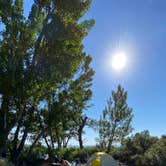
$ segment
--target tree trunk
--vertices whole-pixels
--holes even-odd
[[[12,158],[12,160],[15,165],[16,166],[20,165],[19,164],[19,159],[22,153],[23,148],[28,134],[29,129],[27,127],[24,131],[24,133],[22,137],[22,139],[18,147],[19,148],[15,147],[13,148],[11,156]]]
[[[109,140],[108,143],[107,151],[105,152],[109,153],[111,149],[112,144],[114,139],[115,134],[115,130],[117,126],[117,122],[115,121],[114,125],[113,123],[113,128],[111,134],[113,135],[111,135]]]
[[[62,147],[62,142],[60,136],[57,136],[57,139],[58,149],[61,149]]]
[[[113,142],[112,139],[110,139],[108,145],[106,152],[109,153],[111,149],[112,143]]]
[[[63,143],[63,148],[67,148],[69,141],[71,137],[69,136],[66,138],[64,138]]]
[[[12,142],[13,146],[12,144],[14,150],[15,149],[17,148],[18,136],[20,131],[21,123],[19,122],[16,129],[14,136],[14,138]]]
[[[9,135],[3,132],[1,133],[0,134],[0,157],[6,157],[6,141],[8,136]]]
[[[82,132],[81,128],[78,132],[78,138],[80,149],[83,149],[84,148],[82,138]]]
[[[37,142],[41,137],[43,135],[43,131],[41,131],[38,135],[35,140],[30,147],[27,157],[28,159],[30,157],[33,149]]]
[[[44,139],[47,146],[47,149],[49,157],[49,161],[52,162],[54,157],[53,151],[51,147],[51,145],[49,145],[49,143],[45,135],[44,138]]]
[[[9,99],[8,97],[4,95],[2,98],[3,98],[2,101],[0,113],[0,156],[5,157],[6,155],[6,143],[9,131],[9,129],[7,125],[8,125],[7,122],[7,116],[9,108]]]
[[[78,138],[80,149],[83,149],[84,148],[82,138],[83,129],[85,126],[88,118],[86,117],[81,117],[80,121],[81,119],[80,124],[77,125],[79,125],[78,134]]]

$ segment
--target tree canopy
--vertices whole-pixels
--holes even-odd
[[[91,1],[89,0],[80,0],[62,1],[51,0],[43,1],[37,0],[33,3],[28,17],[26,18],[23,11],[23,0],[0,0],[0,22],[4,27],[0,34],[0,94],[1,98],[0,113],[0,150],[3,154],[9,150],[12,158],[13,162],[17,163],[20,155],[23,150],[26,140],[30,139],[32,143],[32,148],[40,139],[44,139],[51,150],[55,144],[62,145],[62,141],[59,142],[60,137],[63,140],[74,136],[71,130],[75,126],[74,117],[75,112],[81,118],[83,111],[87,106],[92,94],[90,87],[94,71],[90,68],[91,56],[87,55],[83,50],[82,40],[86,37],[89,31],[94,24],[94,20],[86,20],[80,22],[80,18],[88,11]],[[9,147],[7,142],[10,142],[11,146]]]

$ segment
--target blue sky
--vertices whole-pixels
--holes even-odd
[[[166,97],[166,77],[165,73],[166,69],[166,49],[165,45],[166,41],[166,1],[162,0],[103,0],[105,1],[97,0],[92,3],[90,11],[87,16],[93,18],[97,21],[95,26],[85,41],[85,50],[93,56],[93,61],[92,65],[96,73],[93,83],[93,101],[94,106],[88,111],[88,115],[94,117],[98,117],[101,113],[105,105],[108,98],[111,94],[111,90],[116,88],[119,83],[128,91],[128,105],[133,108],[134,117],[133,122],[134,132],[140,131],[148,129],[152,135],[156,135],[159,136],[166,133],[166,113],[165,109]],[[113,53],[117,49],[125,51],[128,56],[130,62],[127,70],[117,73],[111,69],[105,70],[105,61],[108,62]]]
[[[166,98],[166,49],[165,45],[166,41],[166,0],[93,0],[90,11],[86,14],[85,18],[93,18],[96,20],[96,24],[90,33],[84,41],[85,51],[93,57],[92,66],[96,73],[94,77],[92,91],[93,89],[93,97],[91,102],[94,106],[86,112],[89,117],[98,118],[106,104],[107,99],[109,98],[113,89],[116,89],[117,85],[120,84],[128,91],[128,105],[133,108],[134,117],[133,122],[134,132],[139,132],[148,129],[152,135],[159,136],[166,133],[166,112],[165,108]],[[120,72],[113,71],[113,69],[106,67],[110,62],[110,58],[116,50],[125,51],[125,52],[129,62],[127,68]],[[94,144],[94,139],[97,135],[91,129],[86,129],[85,142],[87,145]],[[25,14],[29,10],[32,0],[25,1]]]

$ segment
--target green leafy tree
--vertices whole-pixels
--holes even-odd
[[[74,98],[74,99],[71,103],[72,108],[73,112],[72,119],[74,123],[75,128],[77,137],[76,137],[79,142],[79,145],[81,149],[84,147],[83,144],[82,135],[84,131],[84,128],[87,124],[88,126],[88,120],[89,118],[82,112],[91,106],[89,102],[90,98],[91,100],[92,92],[90,88],[92,84],[92,78],[94,74],[94,72],[89,66],[91,61],[91,57],[90,56],[86,56],[84,61],[79,71],[80,75],[74,80],[71,86],[71,96],[75,97]]]
[[[166,164],[166,137],[164,136],[162,136],[158,141],[151,146],[145,154],[144,157],[144,165],[146,166],[150,165],[148,166],[165,166]]]
[[[17,160],[23,150],[25,142],[27,139],[29,134],[40,133],[35,136],[34,145],[43,133],[40,129],[42,113],[39,108],[40,103],[50,99],[51,92],[53,91],[57,93],[62,84],[65,84],[73,79],[81,64],[87,56],[83,51],[83,46],[82,41],[94,24],[94,20],[88,20],[81,22],[78,20],[88,11],[91,1],[87,0],[71,0],[70,2],[54,0],[46,1],[37,1],[33,4],[28,18],[25,18],[23,14],[23,0],[0,0],[0,22],[4,27],[0,34],[0,93],[1,97],[0,114],[0,146],[1,152],[6,150],[7,141],[12,141],[12,147],[10,147],[11,154],[14,154],[13,159]],[[14,135],[8,140],[10,134]],[[47,130],[50,130],[47,125]],[[60,114],[64,114],[61,111]]]
[[[113,143],[118,143],[122,141],[132,130],[131,123],[133,117],[132,113],[132,109],[128,107],[127,102],[127,92],[125,92],[123,88],[119,85],[117,91],[112,91],[112,98],[109,99],[107,107],[105,108],[101,117],[100,116],[99,125],[99,144],[102,149],[108,151],[106,152],[110,152],[111,147]]]
[[[92,83],[91,83],[94,72],[89,66],[91,60],[90,56],[85,56],[84,59],[81,64],[75,77],[69,80],[57,89],[58,93],[55,90],[52,94],[52,99],[47,101],[48,103],[48,111],[45,111],[46,115],[43,116],[45,121],[44,123],[52,130],[48,130],[44,139],[47,145],[51,152],[55,148],[55,144],[57,144],[59,149],[62,148],[67,147],[68,143],[71,138],[78,138],[80,145],[81,149],[83,146],[82,137],[83,129],[86,124],[87,117],[84,118],[82,114],[83,114],[83,110],[84,110],[89,107],[89,101],[91,97],[92,93],[90,89]]]
[[[30,12],[31,17],[26,21],[23,15],[23,0],[8,1],[2,0],[0,2],[0,23],[6,26],[1,32],[0,51],[0,91],[1,97],[0,120],[0,148],[3,152],[6,148],[6,144],[7,138],[9,134],[13,127],[19,126],[18,128],[20,129],[21,120],[23,119],[23,115],[26,115],[29,109],[29,106],[34,96],[31,96],[31,93],[35,92],[36,88],[34,88],[37,84],[34,82],[37,81],[37,75],[31,73],[35,73],[35,69],[31,63],[31,58],[33,54],[33,48],[35,41],[37,33],[39,30],[39,28],[42,24],[43,16],[44,18],[43,12],[33,6],[31,13]],[[32,16],[32,13],[36,13],[36,16]],[[38,21],[34,21],[33,18],[38,19]],[[16,136],[18,136],[17,131],[16,129]]]
[[[137,133],[133,136],[127,138],[122,142],[122,146],[121,147],[116,150],[118,151],[113,152],[112,155],[117,159],[121,161],[121,162],[126,164],[130,166],[138,166],[143,165],[141,166],[146,166],[150,165],[151,162],[153,162],[153,159],[147,158],[151,156],[149,150],[152,151],[150,150],[158,141],[158,139],[159,138],[150,136],[149,131],[146,130],[140,133]],[[161,148],[162,150],[162,147]]]

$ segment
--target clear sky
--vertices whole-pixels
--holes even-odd
[[[133,122],[134,132],[139,132],[148,129],[152,135],[159,136],[166,133],[166,73],[165,75],[166,67],[166,1],[164,0],[93,0],[90,11],[88,13],[84,18],[93,18],[96,20],[96,24],[90,33],[84,41],[85,51],[90,54],[93,58],[92,66],[96,73],[94,77],[92,91],[93,89],[93,97],[91,102],[94,106],[87,111],[87,115],[93,118],[98,118],[106,104],[107,99],[111,95],[111,91],[116,88],[119,83],[128,91],[128,105],[133,108],[134,117]],[[125,52],[128,60],[127,68],[119,72],[115,71],[111,68],[108,65],[114,52],[119,50]],[[94,144],[94,139],[97,135],[93,131],[86,129],[85,141],[87,145]],[[25,1],[25,12],[27,12],[31,4],[32,0]]]

